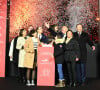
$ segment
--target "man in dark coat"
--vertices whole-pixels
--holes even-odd
[[[38,35],[38,39],[39,37],[40,42],[44,43],[48,43],[49,42],[47,36],[43,34],[43,28],[41,27],[37,27],[37,30],[36,28]]]
[[[62,31],[58,33],[63,37],[61,38],[66,38],[66,32],[68,31],[68,27],[67,26],[63,26],[61,30]]]
[[[95,50],[95,47],[93,43],[90,39],[88,33],[84,32],[81,24],[77,24],[76,28],[77,30],[78,31],[74,33],[74,38],[78,41],[80,49],[80,58],[79,63],[78,61],[76,66],[77,72],[77,82],[83,86],[84,84],[85,86],[86,76],[86,67],[87,55],[87,51],[86,44],[88,44],[93,48],[91,49]]]

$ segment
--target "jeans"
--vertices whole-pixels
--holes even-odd
[[[57,68],[59,77],[59,80],[65,79],[64,78],[62,67],[62,64],[57,64]]]
[[[85,83],[86,77],[86,63],[77,63],[76,65],[77,77],[77,82],[80,83]]]

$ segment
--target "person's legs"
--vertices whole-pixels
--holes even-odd
[[[32,85],[30,83],[30,73],[31,69],[27,69],[27,81],[26,85],[28,86]]]
[[[62,68],[62,64],[57,64],[57,68],[59,77],[59,83],[55,86],[58,87],[65,87],[64,77]]]
[[[76,63],[76,73],[77,83],[80,84],[81,84],[81,64],[80,63]]]
[[[32,73],[32,78],[31,85],[34,86],[36,84],[34,82],[36,74],[37,61],[37,49],[33,50],[35,51],[34,60],[33,68]]]
[[[58,72],[59,76],[59,80],[63,80],[64,78],[62,67],[62,64],[57,64]]]
[[[72,67],[72,63],[70,62],[68,62],[66,63],[68,71],[69,83],[67,86],[70,87],[72,87],[73,81],[73,76]]]
[[[25,68],[18,68],[19,72],[19,81],[23,82],[24,84],[25,82],[25,77],[26,73],[25,72]]]
[[[82,84],[85,84],[86,78],[86,63],[81,63],[81,78]]]
[[[32,80],[34,80],[35,76],[35,70],[33,70],[32,73]]]
[[[30,69],[27,69],[27,80],[30,80]]]
[[[72,68],[72,74],[73,86],[76,86],[76,81],[77,83],[76,78],[76,68],[75,70],[76,66],[76,62],[74,61],[71,62]]]
[[[34,86],[35,85],[34,81],[35,77],[35,67],[32,71],[32,78],[31,85]]]
[[[66,64],[68,69],[68,75],[70,83],[74,82],[73,81],[72,76],[72,71],[71,62],[67,62]]]

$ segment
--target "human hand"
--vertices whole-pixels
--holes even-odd
[[[95,46],[92,46],[92,50],[94,51],[95,50]]]
[[[76,58],[76,61],[79,61],[79,58]]]
[[[47,22],[45,22],[44,25],[48,28],[50,28],[50,24]]]
[[[13,57],[11,55],[10,57],[10,61],[13,61]]]

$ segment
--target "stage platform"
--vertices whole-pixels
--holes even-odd
[[[90,78],[92,79],[87,79],[87,83],[88,82],[86,86],[74,87],[70,88],[66,87],[62,88],[51,87],[45,86],[39,87],[41,86],[37,87],[39,86],[35,86],[29,87],[24,84],[20,83],[18,83],[18,81],[14,78],[0,78],[0,90],[100,90],[100,79]]]

